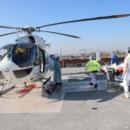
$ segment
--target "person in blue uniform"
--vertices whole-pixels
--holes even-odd
[[[61,67],[59,59],[59,57],[52,55],[50,56],[51,60],[50,59],[51,63],[50,65],[52,66],[50,66],[51,70],[55,71],[53,73],[53,80],[54,84],[48,89],[46,90],[48,94],[50,94],[56,90],[58,90],[62,87],[61,74]]]
[[[115,54],[117,53],[113,52],[110,58],[110,64],[117,64],[118,66],[119,62],[119,57]]]
[[[61,87],[62,83],[61,78],[61,65],[59,59],[59,58],[57,55],[54,60],[54,80],[55,88],[60,87]]]

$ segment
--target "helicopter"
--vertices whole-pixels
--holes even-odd
[[[0,84],[4,86],[7,82],[10,86],[11,84],[15,85],[20,83],[24,83],[31,82],[38,80],[42,79],[41,78],[45,79],[45,83],[46,82],[52,77],[53,72],[51,68],[51,66],[53,63],[52,58],[51,60],[50,56],[46,50],[46,45],[45,40],[41,37],[37,35],[33,35],[34,32],[38,33],[41,32],[46,33],[50,33],[79,39],[80,37],[74,35],[56,32],[44,30],[41,29],[43,28],[64,24],[80,22],[84,22],[98,20],[113,19],[118,18],[122,18],[130,16],[130,14],[121,14],[119,15],[102,16],[98,17],[88,18],[74,20],[59,22],[34,27],[30,26],[22,27],[4,26],[0,25],[0,28],[5,29],[15,30],[15,31],[2,34],[0,34],[0,37],[21,33],[25,32],[25,36],[18,37],[15,41],[15,43],[8,45],[5,46],[0,49]]]

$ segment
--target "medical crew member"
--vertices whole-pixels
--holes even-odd
[[[113,52],[110,58],[110,64],[117,64],[118,66],[119,62],[119,59],[115,52]]]
[[[129,47],[127,53],[128,53],[126,57],[125,58],[124,63],[123,76],[124,76],[123,79],[124,95],[124,98],[129,98],[129,94],[128,94],[130,83],[130,48]]]
[[[97,87],[96,74],[96,73],[100,71],[101,67],[101,66],[96,59],[96,56],[92,56],[90,60],[87,62],[86,67],[86,71],[90,73],[91,80],[90,85],[94,87],[96,90],[98,86]]]
[[[54,77],[55,87],[58,87],[62,85],[61,76],[61,65],[59,59],[58,55],[57,57],[56,55],[54,62]]]

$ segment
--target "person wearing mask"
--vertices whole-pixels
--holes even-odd
[[[122,83],[124,90],[124,96],[123,97],[128,99],[129,97],[128,90],[129,92],[130,80],[130,47],[129,47],[127,52],[127,56],[125,58],[124,62],[123,75],[123,83]]]
[[[91,73],[90,74],[91,80],[90,85],[94,87],[96,90],[98,86],[98,84],[97,86],[96,73],[99,72],[101,70],[101,66],[96,59],[96,56],[92,56],[88,62],[87,62],[85,67],[87,72]]]

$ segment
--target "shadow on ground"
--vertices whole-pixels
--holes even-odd
[[[118,84],[117,86],[112,84],[109,84],[109,88],[106,89],[108,90],[106,90],[100,91],[102,90],[95,91],[91,90],[93,91],[85,91],[79,92],[81,91],[75,92],[67,92],[69,91],[65,92],[63,87],[67,85],[66,89],[67,87],[68,89],[72,87],[71,84],[72,83],[76,83],[75,85],[78,85],[80,89],[80,83],[83,84],[81,83],[85,83],[89,81],[90,81],[90,77],[85,72],[85,75],[79,75],[81,74],[73,75],[69,75],[68,79],[64,79],[63,82],[63,86],[62,90],[56,91],[51,95],[47,98],[57,99],[57,101],[60,100],[76,101],[85,100],[98,100],[98,102],[105,102],[113,99],[122,94],[123,91],[122,91],[120,86]],[[105,81],[106,79],[107,78],[103,75],[99,74],[97,74],[96,77],[98,81]],[[62,94],[62,97],[64,93],[64,98],[60,98]],[[74,85],[72,86],[74,87]]]
[[[95,91],[91,91],[75,92],[64,92],[61,88],[61,90],[56,91],[47,97],[50,99],[56,99],[53,101],[62,101],[60,100],[69,101],[74,101],[89,100],[99,100],[96,102],[106,102],[111,100],[121,95],[123,93],[122,89],[121,91],[118,91],[114,90],[114,92],[111,88],[111,90]]]
[[[86,74],[86,76],[71,76],[73,75],[69,76],[69,80],[67,81],[71,82],[75,82],[86,81],[90,81],[91,80],[89,76]],[[106,80],[106,77],[105,76],[100,74],[101,75],[97,74],[96,77],[97,80]]]
[[[121,94],[123,93],[121,92],[114,92],[100,91],[96,91],[90,92],[92,91],[88,92],[70,92],[65,94],[64,100],[76,101],[83,100],[98,100],[98,102],[105,102],[113,99],[114,98],[115,98]]]

